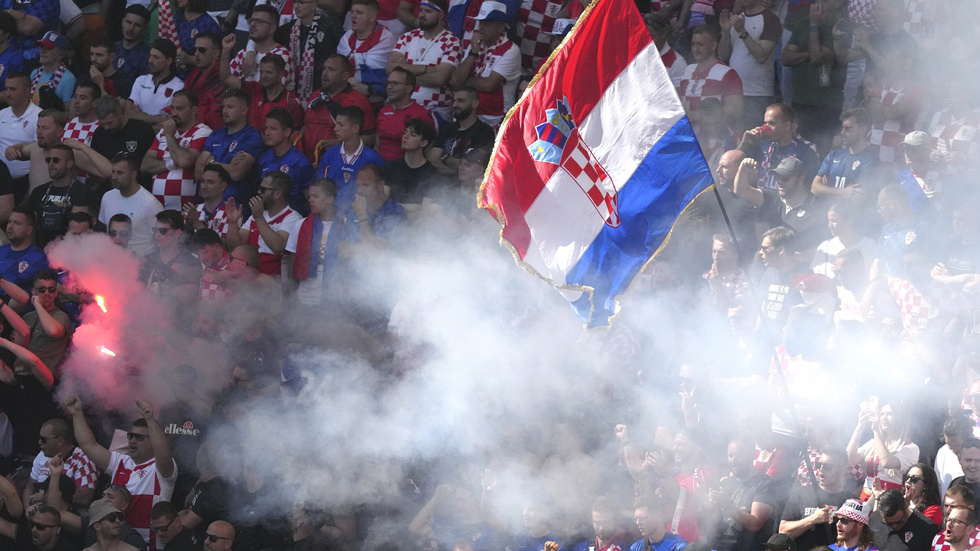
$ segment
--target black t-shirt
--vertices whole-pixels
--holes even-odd
[[[763,203],[759,210],[760,219],[770,228],[784,226],[793,229],[797,236],[796,243],[800,251],[815,247],[831,237],[827,224],[827,215],[828,207],[825,202],[810,193],[803,203],[797,207],[788,209],[775,190],[763,190]]]
[[[382,169],[382,174],[386,184],[390,187],[392,199],[401,204],[420,204],[425,196],[432,190],[446,185],[446,181],[432,164],[427,161],[418,168],[410,168],[402,157],[386,164]]]
[[[155,133],[150,125],[142,121],[130,118],[125,126],[118,130],[108,130],[102,125],[93,132],[91,148],[111,161],[116,154],[121,153],[134,156],[140,163],[155,140]]]
[[[961,485],[969,487],[973,492],[975,497],[974,500],[975,505],[980,506],[980,482],[967,482],[964,475],[951,480],[950,488]],[[980,508],[975,508],[975,510],[980,510]]]
[[[189,509],[203,520],[201,524],[205,526],[216,520],[224,519],[230,499],[230,487],[226,480],[220,477],[216,477],[204,482],[200,482],[193,490],[193,495],[191,499]]]
[[[896,530],[886,525],[879,511],[872,512],[869,526],[874,532],[874,539],[875,547],[880,551],[929,551],[934,537],[940,530],[938,526],[923,515],[918,511],[914,511],[910,514],[907,523]]]
[[[30,526],[25,520],[17,525],[15,547],[16,551],[36,551],[38,548],[33,545],[32,536],[32,531]],[[79,551],[82,549],[66,538],[63,531],[57,541],[48,551]],[[4,545],[0,545],[0,549],[8,549]]]
[[[785,272],[780,271],[774,268],[768,268],[764,273],[761,279],[758,291],[762,299],[762,319],[766,322],[772,324],[773,329],[781,329],[785,324],[791,309],[802,302],[802,298],[796,287],[807,273],[801,265],[796,269]]]
[[[175,538],[165,544],[164,551],[203,551],[204,537],[195,531],[185,527]]]
[[[849,498],[854,496],[845,491],[838,493],[829,493],[819,488],[797,486],[791,491],[781,517],[781,521],[799,521],[813,513],[818,509],[828,506],[838,509]],[[827,546],[836,542],[837,537],[835,524],[823,524],[811,527],[801,535],[795,538],[797,549],[806,550],[821,546]]]
[[[742,481],[734,477],[727,478],[721,482],[721,492],[730,498],[741,511],[750,512],[754,501],[772,506],[775,491],[772,478],[762,473],[756,473],[752,478]],[[760,545],[766,542],[772,534],[772,522],[766,522],[757,532],[753,533],[743,527],[732,518],[725,516],[719,524],[718,533],[715,542],[717,551],[745,551],[758,549]]]
[[[459,159],[469,150],[475,148],[484,148],[488,150],[493,146],[495,136],[491,127],[478,119],[475,124],[464,130],[460,130],[460,122],[455,122],[443,128],[434,146],[443,150],[443,158],[451,157]]]
[[[36,244],[42,248],[48,243],[67,231],[69,219],[72,209],[77,206],[92,208],[96,207],[96,202],[85,185],[77,181],[73,181],[66,187],[54,187],[51,182],[34,189],[27,201],[27,205],[35,214],[37,220],[36,227]]]

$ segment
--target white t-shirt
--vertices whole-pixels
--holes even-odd
[[[152,116],[158,116],[164,114],[164,109],[170,107],[173,95],[184,87],[183,81],[174,76],[158,84],[154,84],[152,75],[146,74],[138,77],[134,82],[130,98],[143,113]]]
[[[859,448],[858,453],[865,461],[864,470],[867,478],[866,487],[870,487],[871,481],[875,474],[871,468],[872,464],[877,468],[877,475],[882,481],[895,484],[902,484],[904,475],[912,465],[918,461],[919,455],[919,449],[916,444],[908,442],[893,455],[901,461],[899,467],[895,469],[882,468],[876,460],[876,453],[875,441],[871,439]]]
[[[822,274],[832,279],[835,277],[834,266],[837,255],[846,248],[838,237],[822,242],[818,247],[811,262],[811,268],[815,274]],[[851,248],[856,248],[860,250],[865,258],[866,263],[870,268],[870,261],[874,258],[877,247],[876,242],[869,237],[863,236],[857,245]]]
[[[950,449],[948,445],[943,445],[938,452],[935,461],[935,469],[938,479],[940,487],[940,495],[944,496],[951,483],[952,480],[964,474],[956,454]]]
[[[15,144],[35,142],[37,138],[36,127],[38,115],[41,111],[40,107],[31,103],[20,117],[15,116],[11,107],[0,110],[0,153]],[[2,157],[9,170],[12,178],[19,178],[28,174],[30,167],[30,161],[10,161]]]
[[[738,37],[738,32],[733,26],[730,30],[732,50],[728,65],[737,72],[742,81],[744,96],[772,96],[774,92],[775,74],[774,69],[775,47],[763,63],[759,63],[747,48],[744,41]],[[745,30],[754,41],[767,40],[778,41],[781,33],[781,28],[778,17],[769,10],[764,10],[762,13],[745,17]],[[765,29],[766,24],[772,25],[771,29]],[[768,31],[763,39],[763,30]]]
[[[126,214],[132,219],[133,227],[129,248],[138,255],[145,256],[155,251],[155,242],[153,234],[157,213],[164,210],[159,201],[146,188],[140,187],[132,197],[124,198],[118,189],[113,189],[107,192],[102,200],[99,216],[99,221],[108,226],[110,218],[116,214]]]

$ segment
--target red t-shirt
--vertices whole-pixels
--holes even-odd
[[[378,114],[377,121],[377,131],[380,141],[378,152],[386,161],[392,161],[403,156],[403,151],[401,147],[401,141],[405,128],[405,122],[416,117],[421,118],[434,127],[434,122],[428,110],[413,101],[405,108],[397,109],[391,104],[385,105]]]

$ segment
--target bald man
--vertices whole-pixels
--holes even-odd
[[[207,529],[204,544],[205,551],[230,551],[234,542],[235,534],[234,528],[229,522],[219,520],[211,523]]]
[[[750,203],[734,194],[734,181],[740,165],[745,156],[743,151],[737,149],[727,151],[720,156],[715,172],[716,183],[721,200],[732,224],[738,243],[738,254],[740,262],[744,264],[749,261],[756,250],[759,241],[756,234],[755,221],[755,209]],[[717,214],[713,228],[715,233],[729,234],[723,215]],[[706,205],[714,201],[714,197],[706,196],[702,199]],[[718,212],[715,206],[711,204],[709,212]]]

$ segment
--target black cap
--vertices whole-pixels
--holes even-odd
[[[774,551],[797,551],[797,547],[794,539],[786,534],[777,533],[770,537],[766,543],[760,544],[760,548],[768,549]]]

